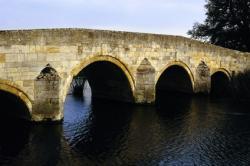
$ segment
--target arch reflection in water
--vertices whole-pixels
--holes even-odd
[[[28,121],[23,121],[23,119],[27,120],[31,119],[30,118],[29,110],[24,102],[19,98],[13,94],[10,93],[5,91],[0,91],[0,103],[1,107],[0,112],[1,116],[0,117],[0,129],[1,133],[0,140],[0,156],[4,156],[5,157],[0,157],[0,165],[3,164],[9,164],[13,158],[16,158],[20,153],[27,145],[29,141],[30,131],[30,127]]]
[[[231,113],[239,111],[240,107],[233,107],[224,103],[211,103],[209,98],[188,98],[171,95],[169,98],[164,98],[165,101],[163,105],[158,105],[157,110],[153,107],[147,106],[137,106],[99,100],[91,100],[91,98],[82,100],[68,95],[65,105],[65,117],[63,126],[64,130],[64,136],[68,142],[73,152],[73,159],[82,164],[89,165],[180,165],[184,164],[191,165],[221,165],[250,163],[248,159],[250,154],[246,151],[250,146],[250,138],[249,127],[250,115],[243,112],[243,117]],[[236,158],[241,161],[235,161]]]
[[[1,117],[0,120],[0,129],[1,133],[0,138],[0,165],[12,165],[11,163],[17,158],[28,145],[30,138],[31,127],[30,127],[29,123],[19,119],[11,120],[10,119],[5,117]]]
[[[95,164],[99,163],[107,162],[111,156],[116,156],[122,151],[124,142],[127,138],[128,127],[130,123],[131,116],[131,112],[130,105],[122,103],[107,101],[108,100],[92,99],[85,91],[89,93],[90,89],[85,87],[84,95],[84,99],[82,100],[71,95],[67,96],[65,107],[64,132],[65,137],[68,141],[70,145],[77,153],[82,155],[81,161],[85,163]]]

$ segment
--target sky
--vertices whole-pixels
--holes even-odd
[[[187,36],[187,31],[190,30],[195,22],[203,22],[205,18],[205,8],[204,10],[205,0],[0,0],[0,30],[25,29],[63,28],[79,28],[98,29],[140,32],[162,34]]]

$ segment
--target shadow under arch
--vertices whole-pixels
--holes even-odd
[[[194,76],[191,70],[188,66],[188,65],[181,61],[174,61],[169,63],[165,66],[164,67],[164,68],[160,70],[159,74],[157,74],[156,79],[157,84],[159,80],[162,75],[169,67],[174,66],[178,66],[184,68],[182,69],[186,69],[185,70],[189,76],[192,84],[192,88],[194,91]]]
[[[160,76],[158,76],[158,78],[157,82],[155,86],[156,94],[156,102],[157,104],[161,103],[165,103],[163,101],[171,99],[171,100],[174,98],[178,100],[182,97],[187,96],[194,93],[194,81],[193,76],[189,68],[184,63],[180,62],[175,62],[168,64],[164,69]]]
[[[229,72],[227,70],[223,69],[217,69],[219,70],[215,70],[211,75],[211,89],[210,93],[212,97],[228,97],[230,94],[230,88],[231,76]]]
[[[228,70],[224,68],[221,68],[214,70],[211,75],[212,78],[212,74],[213,75],[218,72],[221,72],[225,74],[228,78],[230,81],[232,78],[232,76]]]
[[[83,71],[86,70],[92,66],[99,63],[100,64],[109,64],[120,71],[121,71],[120,74],[123,75],[127,82],[131,92],[131,100],[135,101],[134,100],[134,95],[135,83],[134,78],[133,78],[131,73],[124,63],[123,63],[118,59],[114,57],[105,55],[105,56],[98,55],[100,56],[96,56],[89,58],[87,58],[83,60],[71,71],[71,75],[74,76],[81,75],[85,72]],[[91,87],[91,81],[88,80],[90,84]],[[110,73],[105,73],[108,74],[112,74]],[[72,82],[72,81],[73,80],[69,81]],[[69,86],[70,85],[66,86],[69,87]],[[67,89],[69,89],[68,87]]]
[[[10,106],[13,106],[10,108],[18,107],[14,109],[17,109],[20,105],[20,109],[24,109],[24,114],[17,118],[27,119],[25,120],[31,120],[32,112],[32,102],[28,95],[19,88],[18,85],[17,85],[12,82],[5,80],[0,80],[0,95],[1,101],[0,101],[2,105],[7,104],[9,103],[8,99],[13,100],[13,102],[17,102],[18,104],[19,105],[14,104]],[[5,108],[7,107],[8,109],[8,104]],[[19,112],[16,113],[19,114]],[[11,113],[10,111],[9,113]]]

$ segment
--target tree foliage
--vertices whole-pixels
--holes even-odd
[[[193,38],[198,39],[209,42],[213,44],[228,48],[242,51],[246,51],[250,52],[250,0],[207,0],[205,6],[206,10],[206,18],[204,23],[195,23],[192,30],[189,30],[188,33]]]

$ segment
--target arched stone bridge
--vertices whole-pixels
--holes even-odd
[[[178,90],[187,91],[191,91],[195,93],[209,93],[211,86],[211,77],[215,72],[220,72],[229,78],[233,75],[246,70],[250,68],[250,54],[223,48],[189,39],[184,37],[150,34],[96,30],[78,29],[50,29],[46,30],[16,30],[0,31],[0,90],[13,94],[20,98],[26,105],[33,121],[54,120],[61,120],[63,117],[63,107],[65,99],[73,77],[79,74],[87,75],[93,91],[93,96],[119,100],[129,101],[137,103],[154,103],[157,86],[160,79],[164,79],[163,73],[172,67],[172,71],[180,68],[180,72],[185,71],[190,85],[189,89],[184,86]],[[177,82],[168,83],[170,88],[176,88]],[[164,83],[159,83],[162,84],[164,90]]]

